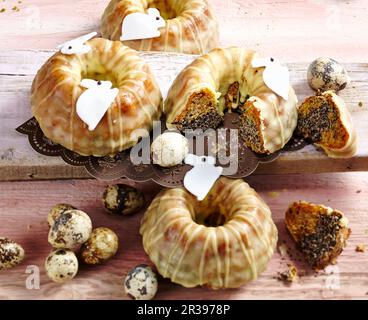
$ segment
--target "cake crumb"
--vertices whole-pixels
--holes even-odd
[[[298,277],[298,271],[294,264],[288,264],[289,269],[283,272],[279,272],[278,275],[277,279],[287,284],[289,284],[297,281]]]
[[[356,247],[355,251],[358,252],[365,252],[365,245],[361,243],[362,244],[358,244]]]
[[[286,245],[284,244],[283,244],[279,246],[278,249],[280,253],[281,256],[283,257],[287,256],[288,249]]]

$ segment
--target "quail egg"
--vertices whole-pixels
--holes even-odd
[[[149,266],[143,264],[137,266],[129,272],[127,276],[124,281],[124,285],[126,293],[130,296],[136,300],[152,300],[156,293],[158,288],[158,284],[156,275]]]
[[[48,225],[51,227],[58,216],[62,213],[68,210],[71,210],[76,209],[75,207],[69,204],[58,204],[54,206],[50,211],[47,218]]]
[[[345,88],[349,84],[351,80],[343,66],[335,60],[330,58],[325,57],[321,57],[313,61],[310,65],[308,69],[307,76],[308,82],[310,86],[313,90],[320,91],[325,91],[330,90],[339,91]]]
[[[144,205],[144,199],[143,195],[140,191],[133,187],[127,185],[121,184],[117,184],[115,185],[111,185],[107,187],[103,195],[103,203],[105,208],[109,213],[119,215],[127,215],[135,213],[139,211]]]
[[[48,277],[53,281],[59,283],[67,282],[75,277],[78,271],[78,261],[76,256],[73,251],[65,249],[56,249],[51,252],[46,259],[45,263],[45,267]]]
[[[48,237],[48,241],[54,248],[73,249],[79,245],[82,244],[88,240],[91,234],[92,229],[92,225],[91,220],[87,214],[82,211],[73,209],[65,211],[58,216],[50,229]]]
[[[171,167],[176,165],[181,164],[184,159],[189,152],[189,144],[188,139],[179,133],[175,132],[165,132],[156,138],[153,142],[151,146],[151,150],[153,161],[156,165],[157,164],[162,167]]]
[[[82,245],[81,251],[80,253],[81,259],[84,263],[93,265],[102,263],[113,257],[116,253],[119,245],[119,241],[117,236],[113,230],[107,228],[101,227],[93,230],[90,237],[88,241]]]
[[[0,237],[0,270],[11,268],[19,264],[24,258],[24,250],[21,245],[18,244],[12,240],[9,239],[4,237]]]

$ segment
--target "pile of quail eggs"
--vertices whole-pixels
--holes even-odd
[[[48,277],[53,281],[59,283],[64,283],[74,278],[78,272],[79,265],[77,256],[75,252],[79,251],[78,256],[83,263],[96,265],[103,263],[113,257],[116,253],[118,249],[118,238],[114,231],[107,228],[99,228],[93,229],[90,217],[84,212],[68,204],[58,204],[51,209],[48,215],[47,220],[50,228],[48,236],[48,241],[54,249],[50,253],[46,259],[45,263],[45,267]]]
[[[117,252],[119,245],[119,239],[115,232],[110,229],[103,227],[93,229],[92,222],[88,214],[69,204],[57,204],[50,211],[47,217],[47,222],[49,227],[48,242],[53,248],[45,260],[45,268],[47,276],[56,283],[64,283],[71,280],[78,274],[79,262],[91,265],[96,265],[104,263],[113,257]],[[103,195],[103,204],[107,212],[116,215],[129,215],[140,211],[143,207],[145,202],[142,192],[133,187],[122,184],[107,186]],[[158,288],[157,276],[149,266],[141,264],[129,271],[123,282],[126,294],[137,300],[151,300],[155,295]],[[8,238],[0,237],[0,271],[18,265],[24,258],[24,250],[21,245]]]

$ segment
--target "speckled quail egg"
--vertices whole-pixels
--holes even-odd
[[[68,210],[71,210],[76,209],[75,207],[69,204],[58,204],[54,206],[50,211],[47,218],[48,225],[51,227],[56,219],[62,213]]]
[[[115,232],[107,228],[101,227],[93,230],[89,239],[86,243],[83,244],[80,253],[81,260],[85,263],[94,265],[103,263],[114,256],[118,250],[119,242],[118,238]]]
[[[156,293],[158,288],[158,284],[156,275],[149,266],[143,264],[137,266],[129,272],[127,276],[124,281],[124,285],[126,293],[133,298],[137,300],[152,300]]]
[[[103,195],[103,203],[105,208],[109,213],[119,215],[127,215],[135,213],[139,211],[144,205],[144,198],[142,193],[137,189],[128,185],[120,184],[112,185],[107,187]]]
[[[74,252],[70,250],[64,249],[56,249],[51,252],[46,259],[45,263],[45,267],[47,275],[52,281],[59,283],[67,282],[75,277],[78,271],[78,260]]]
[[[88,240],[91,234],[92,230],[92,225],[91,220],[87,214],[82,211],[73,209],[74,210],[68,210],[60,214],[56,219],[49,232],[48,239],[49,243],[55,248],[72,249],[82,244]]]
[[[349,84],[351,80],[343,66],[335,60],[330,58],[325,57],[321,57],[313,61],[310,65],[308,69],[307,76],[308,82],[310,86],[313,90],[320,91],[325,91],[330,90],[339,91],[345,88]]]
[[[181,164],[184,159],[189,152],[189,144],[188,139],[179,133],[175,132],[165,132],[156,138],[153,142],[151,146],[151,151],[154,164],[157,164],[162,167],[171,167],[176,165]]]
[[[4,237],[0,237],[0,270],[11,268],[19,264],[24,258],[24,250],[21,245],[20,245],[12,240],[9,239]]]

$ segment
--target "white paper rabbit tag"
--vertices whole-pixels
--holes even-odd
[[[287,100],[289,96],[290,84],[290,77],[288,68],[281,65],[279,62],[272,58],[255,58],[252,62],[252,68],[266,67],[263,73],[263,78],[265,85],[278,95],[282,97],[283,99]]]
[[[97,81],[89,79],[83,79],[80,84],[83,87],[88,89],[82,93],[78,99],[76,106],[76,111],[81,120],[88,125],[90,131],[93,131],[99,123],[117,96],[119,91],[116,87],[112,89],[112,83],[109,81]]]
[[[222,174],[223,168],[215,166],[216,161],[214,157],[198,156],[192,154],[188,154],[183,162],[190,165],[194,168],[187,172],[184,178],[184,187],[190,192],[197,197],[198,201],[202,201],[206,196],[216,181]]]
[[[160,36],[159,28],[165,27],[166,23],[164,19],[162,18],[158,9],[154,8],[148,8],[147,14],[140,12],[135,12],[128,15],[124,18],[122,25],[122,34],[120,38],[121,41],[135,40],[142,39],[155,38]]]
[[[92,48],[84,43],[91,39],[97,35],[97,32],[93,32],[75,39],[69,41],[62,44],[57,47],[61,52],[62,53],[67,55],[78,54],[84,54],[88,53],[91,49]]]

